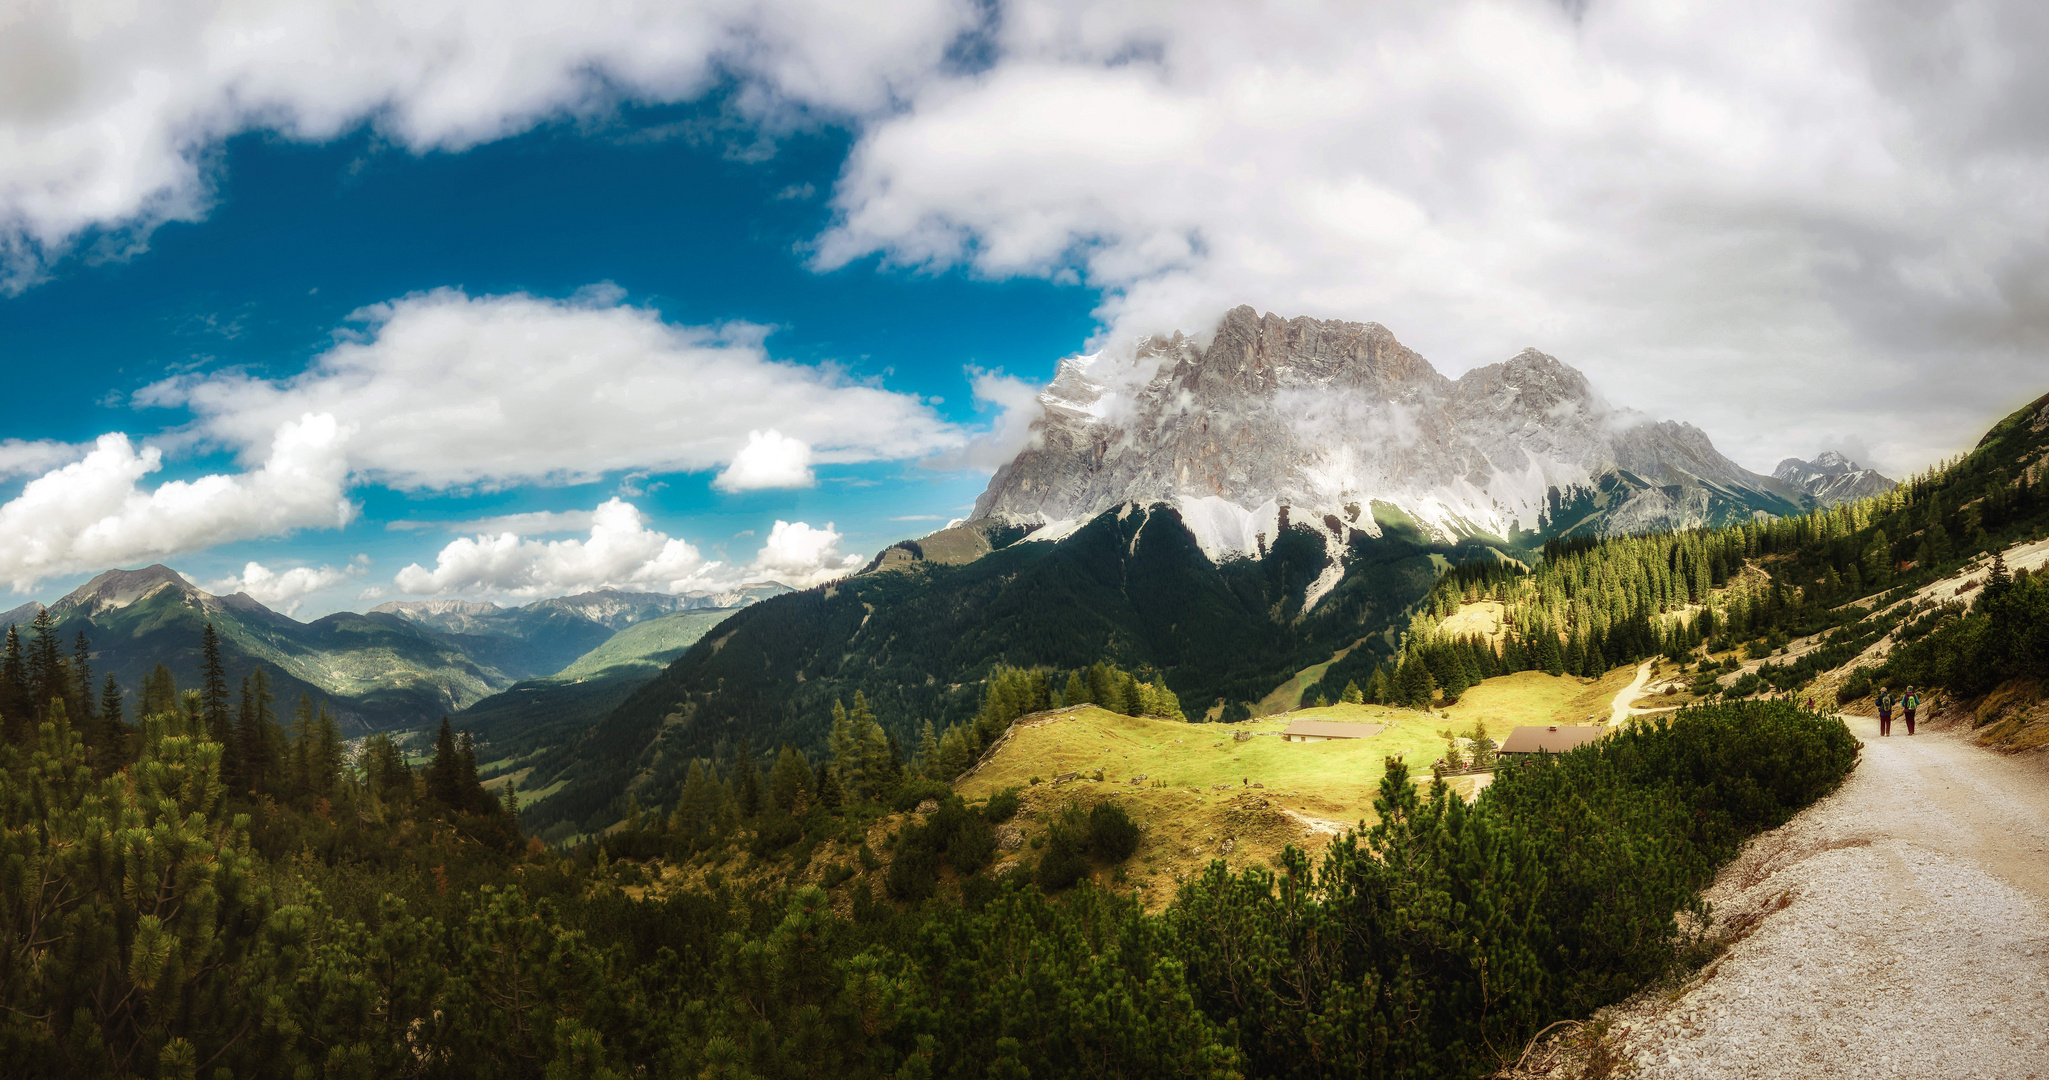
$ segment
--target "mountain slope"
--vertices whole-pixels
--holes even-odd
[[[683,609],[630,625],[554,675],[522,681],[467,707],[453,718],[458,727],[474,732],[487,749],[490,759],[518,758],[566,742],[614,709],[708,632],[740,609],[698,609]]]
[[[648,806],[671,800],[689,759],[750,739],[757,752],[788,742],[813,752],[821,750],[833,702],[862,691],[899,744],[914,745],[919,723],[961,721],[979,706],[982,679],[994,663],[1075,668],[1108,658],[1128,668],[1157,668],[1190,715],[1263,697],[1276,677],[1359,641],[1384,653],[1408,606],[1428,592],[1442,558],[1495,557],[1481,546],[1431,544],[1413,524],[1388,515],[1374,537],[1355,531],[1337,553],[1346,579],[1304,614],[1334,544],[1321,528],[1283,527],[1259,557],[1212,563],[1173,506],[1106,511],[1056,542],[1010,543],[963,565],[919,561],[757,604],[736,614],[572,744],[537,763],[529,787],[564,781],[567,787],[527,817],[535,828],[560,819],[598,827],[613,819],[629,790]]]

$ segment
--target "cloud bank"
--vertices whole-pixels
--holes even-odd
[[[815,0],[702,0],[685,4],[595,0],[570,7],[540,0],[371,0],[346,4],[307,0],[255,4],[205,0],[71,0],[63,4],[12,4],[0,11],[0,278],[0,290],[25,288],[82,245],[106,254],[136,249],[163,222],[201,218],[214,197],[213,157],[222,141],[243,130],[263,130],[306,141],[327,141],[368,123],[384,141],[414,152],[457,151],[562,117],[601,118],[623,100],[655,103],[693,100],[730,78],[739,82],[733,108],[767,129],[786,127],[812,114],[864,114],[880,110],[942,66],[946,49],[979,17],[969,0],[902,0],[882,19],[859,6]]]
[[[776,580],[800,589],[841,576],[861,566],[861,557],[838,552],[839,535],[830,524],[819,530],[805,523],[777,522],[754,563],[738,567],[705,558],[695,546],[649,527],[644,515],[631,504],[615,498],[595,509],[587,538],[536,540],[512,532],[459,538],[442,548],[432,568],[413,563],[399,572],[393,582],[400,591],[417,595],[477,594],[515,598],[537,598],[609,588],[670,593],[715,590],[749,581]]]
[[[235,540],[284,535],[305,528],[340,528],[358,512],[344,493],[347,470],[345,447],[352,432],[329,415],[307,415],[279,424],[260,465],[240,474],[214,474],[145,488],[140,481],[162,468],[162,450],[147,444],[139,448],[121,433],[102,435],[82,459],[29,481],[17,497],[0,506],[0,577],[22,593],[44,578],[148,561]]]
[[[283,610],[287,615],[295,614],[305,599],[312,594],[343,584],[360,576],[368,561],[366,557],[360,556],[346,568],[301,566],[275,571],[255,561],[248,562],[239,576],[231,576],[207,584],[204,588],[217,595],[230,595],[240,592],[275,610]]]
[[[966,437],[916,397],[855,382],[831,368],[776,362],[763,349],[764,328],[743,324],[696,328],[666,323],[655,310],[622,304],[615,290],[593,289],[566,301],[524,295],[470,297],[459,290],[441,289],[366,308],[353,320],[361,327],[294,378],[272,381],[231,372],[167,379],[138,393],[138,403],[190,408],[203,434],[248,449],[286,417],[316,410],[356,427],[350,462],[366,478],[404,489],[584,482],[618,471],[689,472],[728,466],[719,481],[726,491],[811,484],[810,463],[848,463],[916,457],[959,445]]]

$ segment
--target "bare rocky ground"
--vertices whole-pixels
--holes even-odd
[[[2049,770],[2037,754],[2005,757],[1971,746],[1963,734],[1923,730],[1909,739],[1898,721],[1892,738],[1880,739],[1875,718],[1845,717],[1864,745],[1861,763],[1840,789],[1783,827],[1755,840],[1708,892],[1720,932],[1733,941],[1723,954],[1679,987],[1647,992],[1534,1050],[1522,1077],[1628,1076],[1654,1080],[1709,1078],[2049,1078]]]

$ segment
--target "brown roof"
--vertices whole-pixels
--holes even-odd
[[[1496,751],[1504,754],[1549,752],[1561,753],[1601,738],[1608,732],[1606,726],[1518,726]]]
[[[1327,738],[1363,738],[1375,735],[1382,731],[1386,725],[1349,722],[1338,722],[1302,719],[1293,720],[1281,734],[1285,738],[1289,736],[1307,736]]]

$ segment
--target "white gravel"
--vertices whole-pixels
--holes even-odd
[[[1621,1048],[1646,1080],[1690,1078],[2049,1078],[2049,779],[2038,758],[2008,759],[1926,728],[1910,739],[1896,720],[1892,739],[1877,738],[1875,719],[1846,718],[1865,745],[1862,762],[1842,788],[1783,828],[1756,840],[1708,893],[1719,920],[1746,934],[1673,1000],[1650,993],[1610,1012]]]

